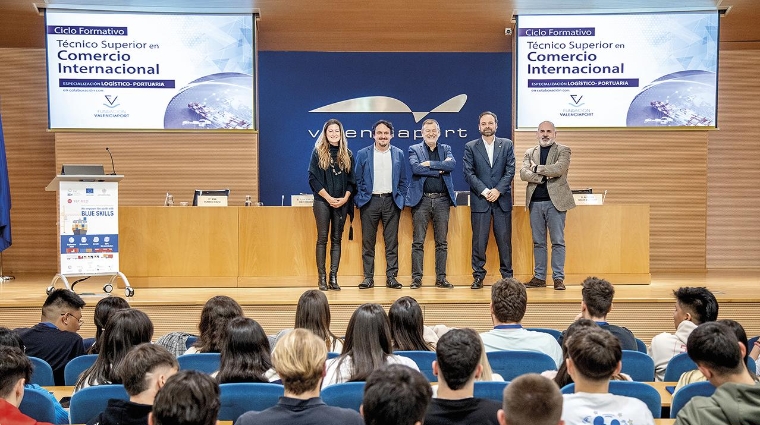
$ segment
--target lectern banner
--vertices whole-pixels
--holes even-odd
[[[75,182],[61,181],[60,186],[60,233],[61,275],[115,273],[119,271],[118,250],[118,182]]]

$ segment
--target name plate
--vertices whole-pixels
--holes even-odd
[[[217,196],[199,195],[197,198],[197,206],[221,206],[225,207],[228,206],[228,196]]]
[[[299,194],[297,195],[291,195],[291,206],[305,206],[309,207],[313,206],[314,200],[314,194]]]
[[[576,205],[603,205],[604,199],[604,194],[575,194],[573,195]]]

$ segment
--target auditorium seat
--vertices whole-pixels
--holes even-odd
[[[114,399],[129,400],[129,397],[123,385],[98,385],[81,389],[73,394],[70,403],[70,418],[72,424],[84,424],[88,422],[100,413],[104,411],[107,406],[109,399]]]
[[[220,353],[196,353],[192,354],[186,354],[176,357],[181,370],[196,370],[208,374],[218,371],[220,366]]]
[[[321,398],[326,404],[332,406],[352,409],[358,412],[361,405],[362,404],[365,382],[346,382],[328,386],[321,390]]]
[[[686,352],[675,355],[669,362],[666,368],[664,379],[665,382],[677,382],[683,373],[689,371],[697,369],[697,365],[689,357]]]
[[[236,421],[240,415],[250,410],[259,411],[264,410],[277,404],[279,397],[284,395],[284,386],[270,383],[228,383],[220,385],[220,394],[221,408],[218,416],[218,420],[223,421]]]
[[[39,422],[43,422],[56,423],[56,415],[54,403],[46,393],[45,395],[46,390],[26,387],[24,390],[24,395],[19,408],[21,412]]]
[[[436,353],[432,351],[395,351],[393,354],[409,358],[416,363],[421,373],[427,378],[429,382],[437,382],[437,378],[433,373],[432,362],[436,360]]]
[[[495,351],[486,353],[490,365],[494,373],[501,375],[505,381],[510,381],[519,376],[528,373],[540,373],[547,370],[556,370],[557,368],[553,359],[549,356],[543,353],[527,351]]]
[[[711,397],[716,388],[708,381],[703,381],[701,382],[697,382],[684,386],[673,394],[670,411],[670,418],[675,418],[680,410],[695,396],[700,396]]]
[[[42,386],[53,386],[55,385],[53,372],[51,367],[45,360],[32,356],[28,356],[33,366],[33,373],[31,379],[31,384],[36,384]]]
[[[655,377],[655,367],[654,362],[651,357],[644,353],[638,351],[622,350],[622,368],[621,372],[628,374],[632,379],[633,381],[646,382],[653,382]]]
[[[67,363],[64,369],[64,377],[65,385],[70,386],[75,385],[81,373],[88,368],[94,363],[98,356],[96,353],[91,355],[85,355],[74,358]]]

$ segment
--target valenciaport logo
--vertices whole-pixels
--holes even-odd
[[[105,95],[106,103],[102,103],[104,104],[102,105],[112,109],[117,107],[121,105],[117,103],[118,97],[119,96]]]
[[[460,94],[445,101],[428,112],[423,111],[417,112],[412,110],[406,103],[398,99],[386,96],[370,96],[354,98],[329,104],[309,111],[311,113],[411,113],[416,123],[419,122],[431,113],[459,113],[467,101],[467,94]]]
[[[583,106],[586,103],[581,103],[583,98],[583,96],[582,95],[578,95],[572,94],[574,95],[570,95],[571,101],[571,103],[569,103],[570,106],[576,108]]]

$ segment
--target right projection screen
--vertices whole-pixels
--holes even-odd
[[[544,119],[551,121],[558,127],[572,128],[627,127],[717,127],[717,92],[719,12],[713,11],[618,14],[568,15],[521,15],[517,16],[516,63],[516,121],[518,129],[536,128]]]

